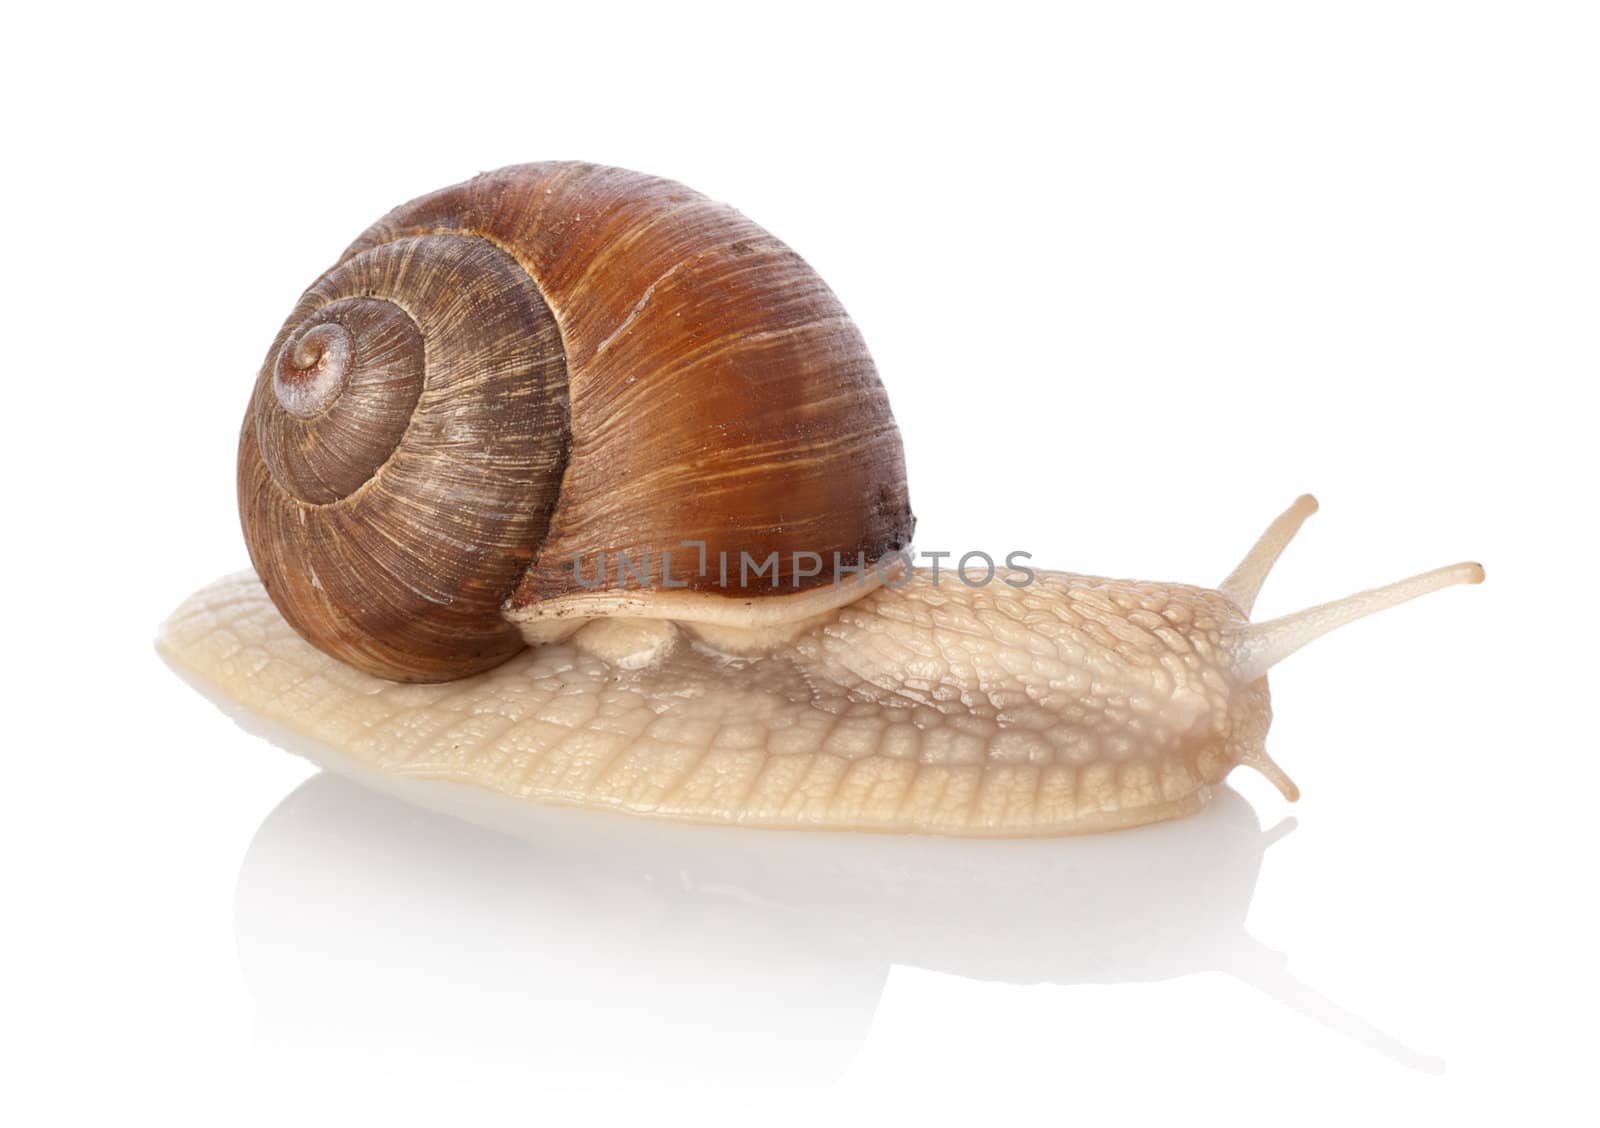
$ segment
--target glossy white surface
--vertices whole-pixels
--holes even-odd
[[[1584,6],[1383,3],[1307,11],[1275,4],[963,9],[941,14],[587,9],[328,12],[24,14],[8,40],[7,387],[0,465],[7,490],[3,968],[5,1123],[122,1123],[144,1109],[173,1124],[525,1123],[1107,1123],[1218,1116],[1241,1123],[1578,1121],[1593,1111],[1597,755],[1593,418],[1600,232],[1595,25]],[[246,735],[160,665],[150,646],[156,622],[197,585],[244,563],[231,492],[238,419],[267,342],[298,294],[366,223],[409,196],[511,160],[577,155],[675,176],[736,204],[808,257],[862,324],[903,426],[923,548],[1025,550],[1047,566],[1215,584],[1268,517],[1303,489],[1323,504],[1267,583],[1257,611],[1270,616],[1454,559],[1481,558],[1489,580],[1348,628],[1275,670],[1272,752],[1304,790],[1294,807],[1258,778],[1200,819],[1107,838],[1014,844],[733,834],[551,812],[506,835],[356,789]]]

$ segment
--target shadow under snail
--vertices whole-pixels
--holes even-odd
[[[1292,801],[1298,790],[1264,750],[1270,712],[1266,670],[1325,631],[1447,585],[1482,581],[1478,563],[1457,564],[1265,623],[1248,620],[1266,573],[1317,503],[1307,495],[1288,507],[1217,589],[1002,568],[980,586],[911,566],[912,524],[900,437],[866,345],[831,291],[795,252],[737,212],[669,180],[591,164],[555,162],[503,168],[398,207],[369,229],[306,291],[268,351],[241,429],[237,477],[241,520],[255,571],[215,582],[186,601],[161,628],[157,648],[178,671],[237,713],[322,762],[380,783],[385,774],[472,784],[514,798],[746,826],[1000,835],[1062,834],[1133,826],[1194,812],[1237,764],[1260,770]]]

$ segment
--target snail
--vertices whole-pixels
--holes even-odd
[[[1317,503],[1308,495],[1291,504],[1218,587],[1126,581],[992,563],[976,576],[916,566],[902,442],[867,346],[833,293],[795,252],[737,212],[669,180],[597,165],[557,162],[503,168],[403,205],[366,230],[305,293],[270,346],[239,433],[238,508],[254,571],[221,580],[186,600],[161,628],[157,648],[175,669],[234,710],[324,763],[375,782],[394,775],[474,785],[517,798],[712,823],[972,835],[1049,835],[1124,828],[1195,812],[1236,765],[1259,770],[1291,801],[1299,791],[1267,753],[1268,669],[1326,631],[1448,585],[1482,581],[1478,563],[1457,564],[1264,623],[1248,619],[1267,573]]]

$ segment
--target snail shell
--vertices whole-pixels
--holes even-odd
[[[794,568],[795,552],[873,564],[909,543],[913,525],[899,434],[866,345],[833,293],[794,251],[734,210],[666,179],[588,164],[554,162],[504,168],[400,206],[367,231],[303,295],[267,352],[240,434],[238,481],[241,519],[252,560],[273,603],[299,634],[327,653],[378,677],[408,681],[447,681],[495,667],[526,645],[519,625],[606,599],[580,582],[622,557],[668,565],[682,619],[708,618],[754,594],[775,602],[777,620],[813,615],[850,596],[831,593],[832,574]],[[778,576],[763,575],[756,593],[697,568],[696,542],[710,559],[778,556]]]

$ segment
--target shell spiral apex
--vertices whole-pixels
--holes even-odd
[[[524,646],[523,634],[506,616],[508,600],[527,615],[546,601],[584,592],[579,579],[618,559],[681,561],[673,582],[721,599],[743,596],[688,568],[684,541],[727,556],[778,554],[783,569],[797,551],[860,557],[869,565],[909,542],[912,526],[899,433],[866,346],[834,295],[796,253],[735,211],[668,180],[582,163],[545,163],[501,169],[401,206],[367,231],[307,290],[270,347],[241,430],[238,479],[241,518],[253,562],[276,606],[305,639],[355,667],[391,680],[446,681],[494,667]],[[787,591],[820,586],[824,576],[779,575]]]

